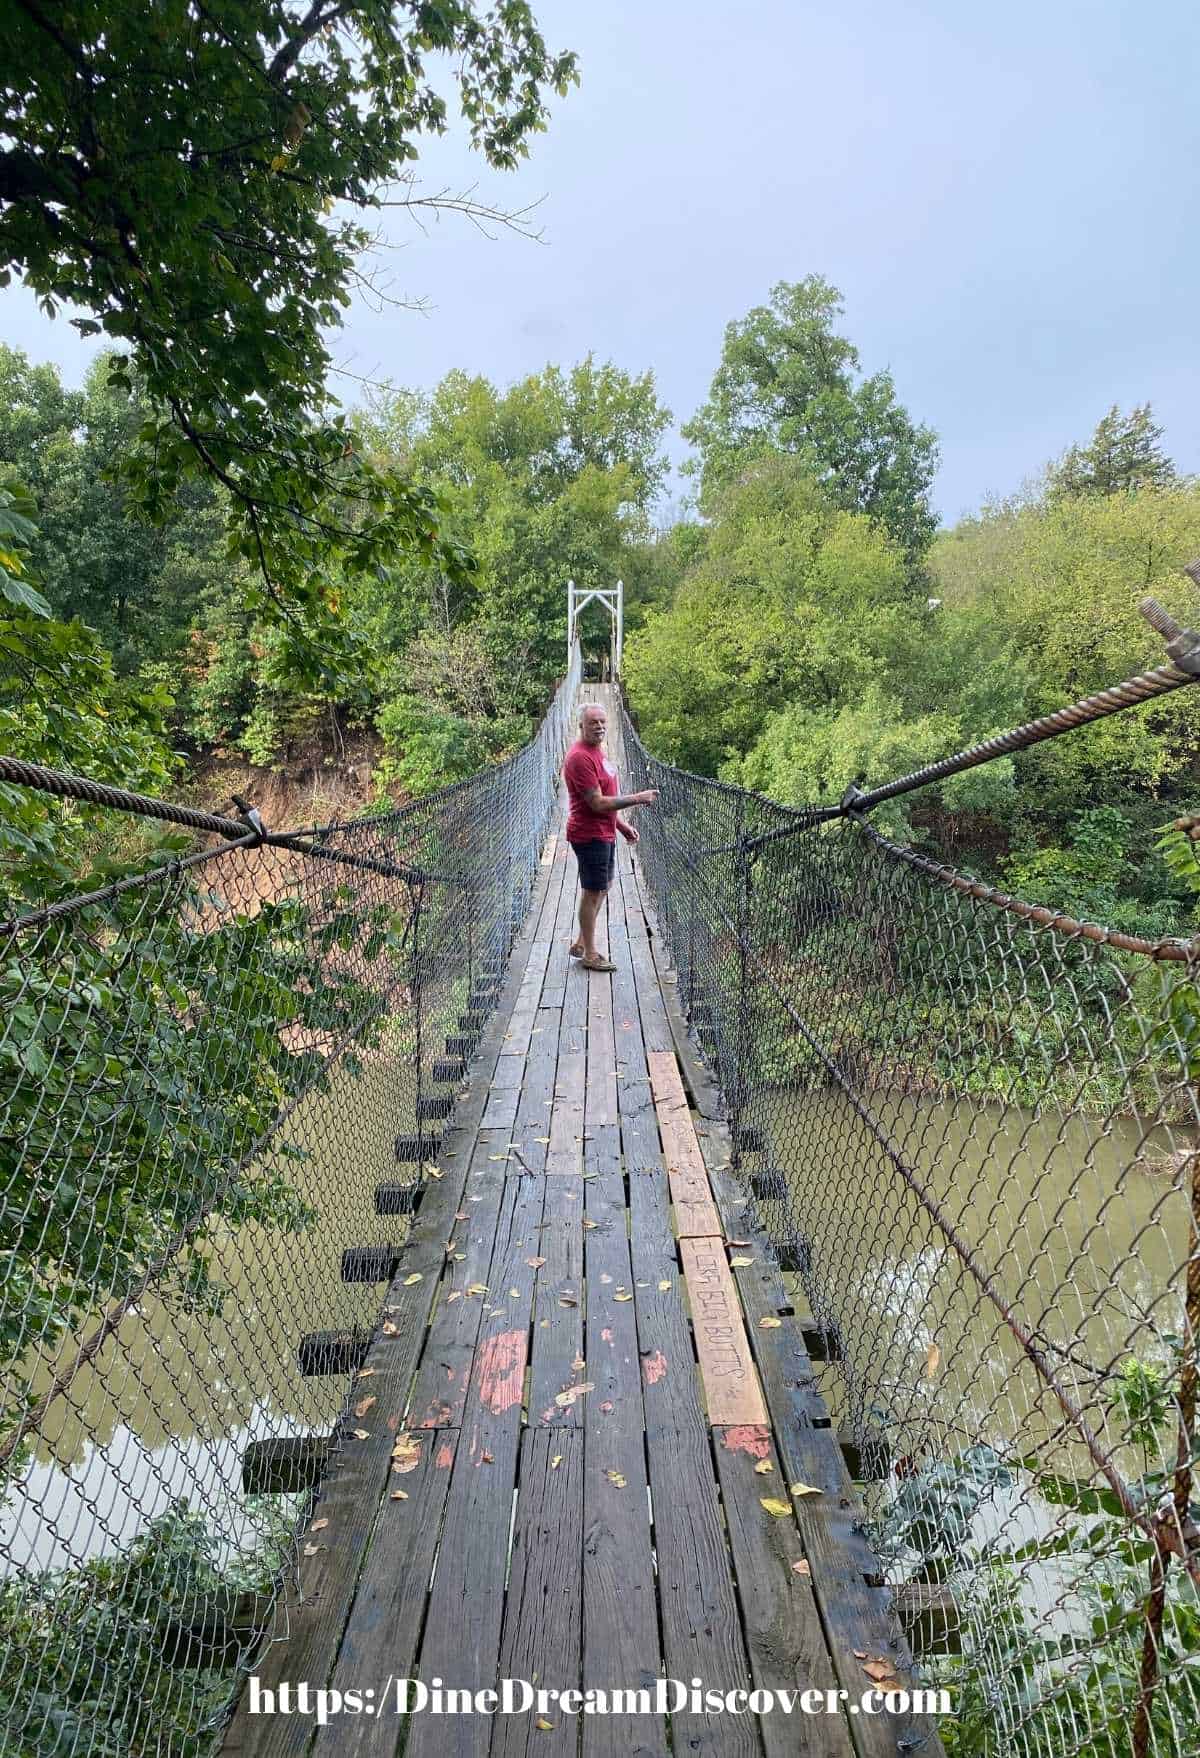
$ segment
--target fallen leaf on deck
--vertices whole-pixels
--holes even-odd
[[[390,1499],[400,1499],[404,1500],[409,1499],[408,1492],[401,1489],[394,1489],[390,1494]]]
[[[408,1434],[400,1434],[392,1450],[393,1472],[403,1474],[414,1470],[421,1462],[420,1442]]]
[[[761,1497],[760,1503],[766,1511],[776,1517],[790,1517],[792,1510],[789,1504],[777,1498]]]
[[[355,1416],[360,1418],[364,1417],[377,1401],[376,1396],[369,1396],[357,1403],[354,1407],[354,1412]]]
[[[303,1554],[307,1557],[311,1557],[327,1549],[329,1547],[319,1544],[305,1544]]]
[[[457,1211],[454,1217],[455,1221],[461,1222],[469,1220],[471,1218],[467,1212]]]
[[[308,1531],[315,1532],[321,1530],[329,1525],[329,1521],[328,1517],[323,1517],[312,1522]]]
[[[464,1297],[461,1290],[456,1290],[449,1293],[446,1297],[446,1302],[450,1303]]]
[[[729,1261],[731,1267],[747,1267],[753,1264],[756,1260],[751,1257],[741,1255],[732,1257]]]
[[[536,1269],[544,1266],[547,1260],[544,1257],[536,1256],[525,1260],[527,1266]]]
[[[437,1166],[430,1166],[426,1168],[428,1176],[436,1180],[441,1180],[443,1173]]]
[[[890,1686],[899,1687],[901,1683],[893,1663],[883,1657],[865,1660],[862,1664],[862,1671],[878,1683],[885,1683]]]
[[[584,1358],[577,1356],[572,1363],[572,1367],[574,1371],[580,1372],[584,1370],[586,1364]]]
[[[593,1220],[589,1218],[584,1218],[582,1222],[583,1229],[588,1230],[593,1230],[597,1228],[598,1224]]]
[[[564,1307],[569,1307],[573,1308],[578,1306],[578,1299],[573,1295],[563,1294],[559,1296],[559,1304]]]
[[[372,1367],[368,1367],[358,1371],[356,1378],[360,1379],[373,1376],[378,1371]]]
[[[553,1731],[555,1725],[544,1718],[539,1717],[534,1725],[541,1731]]]
[[[550,1462],[550,1469],[557,1469],[561,1465],[563,1456],[561,1455],[555,1455]]]
[[[764,1316],[759,1321],[759,1328],[779,1328],[783,1322],[778,1317],[768,1316]]]
[[[480,1296],[488,1292],[488,1287],[484,1284],[476,1283],[469,1286],[466,1291],[467,1295]]]
[[[399,1328],[392,1320],[386,1320],[382,1326],[382,1334],[386,1336],[393,1336],[398,1334]]]
[[[773,1465],[771,1461],[764,1459],[758,1462],[754,1468],[755,1474],[765,1475],[773,1472]]]
[[[810,1565],[807,1560],[802,1559],[793,1563],[791,1567],[793,1572],[803,1578],[811,1578],[811,1570]]]
[[[613,1283],[613,1277],[606,1273],[602,1273],[600,1278],[601,1283],[607,1285]]]
[[[668,1279],[664,1279],[659,1282],[658,1287],[659,1291],[669,1291],[672,1286],[672,1282]]]
[[[493,1454],[485,1450],[481,1453],[480,1460],[481,1464],[490,1464],[494,1462]]]
[[[414,1272],[404,1279],[403,1286],[411,1286],[416,1284],[423,1280],[423,1272]]]
[[[361,1429],[356,1429],[352,1431],[354,1437],[360,1441],[369,1438],[369,1432]]]
[[[566,1407],[574,1403],[577,1398],[595,1389],[594,1382],[585,1382],[577,1386],[567,1389],[555,1395],[555,1402],[561,1407]]]
[[[823,1493],[819,1487],[806,1484],[800,1481],[796,1481],[789,1485],[789,1492],[794,1498]]]
[[[618,1471],[614,1469],[610,1469],[605,1472],[606,1477],[616,1488],[623,1488],[627,1486],[627,1482],[624,1476]]]

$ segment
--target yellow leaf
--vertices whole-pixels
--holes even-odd
[[[742,1255],[733,1256],[729,1261],[731,1267],[746,1267],[751,1265],[755,1262],[754,1258]]]
[[[543,1717],[539,1717],[535,1724],[538,1730],[543,1731],[553,1731],[555,1724],[553,1724]]]
[[[925,1378],[931,1378],[935,1376],[940,1364],[940,1351],[939,1346],[935,1343],[929,1345],[926,1353],[925,1372]]]
[[[821,1489],[817,1486],[812,1486],[797,1480],[789,1486],[789,1493],[794,1497],[800,1498],[809,1495],[814,1495],[822,1493]]]
[[[369,1438],[369,1432],[359,1428],[352,1431],[354,1437],[360,1441]]]
[[[368,1396],[357,1403],[354,1407],[354,1412],[355,1416],[360,1418],[365,1417],[369,1410],[374,1406],[377,1401],[376,1396]]]
[[[303,1550],[303,1554],[307,1557],[312,1557],[328,1548],[326,1546],[318,1544],[306,1544]]]
[[[672,1286],[672,1282],[668,1279],[660,1280],[658,1285],[659,1291],[669,1291]]]
[[[381,1328],[384,1336],[394,1336],[398,1334],[399,1328],[392,1320],[385,1320]]]
[[[466,1291],[468,1295],[477,1296],[481,1296],[489,1290],[486,1284],[476,1283],[469,1286]]]
[[[407,1492],[401,1489],[395,1489],[390,1494],[390,1499],[406,1500],[410,1498]]]
[[[760,1503],[766,1511],[776,1517],[790,1517],[792,1512],[790,1504],[776,1498],[761,1497]]]
[[[758,1462],[754,1468],[756,1474],[765,1475],[773,1472],[773,1465],[770,1460],[764,1459]]]
[[[550,1462],[550,1469],[557,1469],[561,1465],[563,1456],[561,1455],[555,1455]]]
[[[411,1286],[416,1284],[423,1280],[423,1273],[419,1272],[415,1272],[404,1279],[403,1286]]]
[[[623,1488],[627,1486],[627,1482],[624,1476],[618,1471],[614,1469],[608,1469],[605,1473],[606,1478],[617,1488]]]
[[[778,1317],[768,1316],[764,1316],[759,1321],[759,1328],[779,1328],[783,1322]]]
[[[628,1292],[617,1292],[613,1298],[618,1302],[627,1302],[633,1300],[633,1295]]]

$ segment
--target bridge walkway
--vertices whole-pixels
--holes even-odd
[[[561,824],[546,846],[528,921],[510,959],[503,992],[417,1213],[304,1536],[297,1578],[280,1598],[274,1635],[255,1668],[259,1701],[283,1682],[375,1694],[371,1714],[341,1715],[319,1728],[310,1714],[253,1714],[247,1689],[226,1734],[224,1752],[261,1758],[469,1758],[621,1758],[713,1753],[725,1758],[891,1758],[930,1737],[925,1717],[850,1712],[864,1691],[908,1683],[907,1661],[860,1529],[852,1484],[819,1394],[785,1282],[748,1218],[711,1087],[693,1057],[629,852],[622,844],[605,923],[615,974],[587,974],[568,955],[578,891]],[[846,1693],[838,1714],[696,1712],[592,1714],[394,1714],[396,1679],[476,1691],[508,1678],[558,1690],[652,1689],[660,1675],[716,1690],[816,1688]]]

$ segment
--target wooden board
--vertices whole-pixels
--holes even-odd
[[[560,1431],[526,1429],[522,1443],[520,1479],[499,1670],[500,1678],[522,1679],[560,1690],[579,1686],[582,1675],[581,1604],[579,1582],[583,1503],[583,1435],[579,1429]],[[531,1713],[496,1716],[491,1758],[573,1758],[578,1745],[578,1718],[553,1710],[543,1718]],[[539,1718],[550,1725],[539,1728]]]
[[[765,1424],[768,1419],[758,1373],[722,1238],[684,1238],[680,1240],[680,1252],[691,1307],[692,1321],[710,1425]]]
[[[687,1236],[708,1237],[721,1235],[721,1224],[713,1201],[706,1168],[695,1134],[674,1051],[651,1051],[646,1055],[676,1218],[676,1232],[681,1239]]]
[[[714,1430],[713,1438],[729,1542],[733,1558],[754,1686],[765,1689],[836,1689],[838,1684],[826,1644],[807,1562],[794,1517],[782,1517],[762,1507],[764,1498],[790,1504],[789,1484],[766,1426],[746,1426]],[[822,1758],[853,1758],[847,1725],[839,1717],[772,1714],[761,1719],[761,1730],[768,1758],[791,1758],[791,1754],[820,1754]]]

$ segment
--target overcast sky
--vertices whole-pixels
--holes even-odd
[[[1090,430],[1109,405],[1151,401],[1178,466],[1200,472],[1200,190],[1200,11],[1191,0],[1011,0],[1000,10],[958,0],[761,0],[748,9],[712,0],[534,0],[548,42],[580,52],[582,86],[559,104],[528,165],[513,177],[492,176],[455,138],[426,149],[427,176],[512,205],[541,197],[542,245],[503,236],[490,243],[464,223],[444,219],[424,238],[392,215],[388,229],[405,247],[377,263],[395,292],[429,300],[428,315],[358,306],[334,342],[335,359],[352,372],[430,387],[454,365],[506,383],[551,361],[566,365],[591,351],[634,372],[650,368],[678,424],[706,395],[726,323],[765,299],[773,283],[819,272],[845,293],[845,325],[868,371],[887,365],[911,414],[937,429],[943,456],[935,497],[947,521],[1002,492]],[[77,383],[92,351],[61,318],[50,323],[21,290],[0,295],[0,334],[36,359],[55,359]]]

